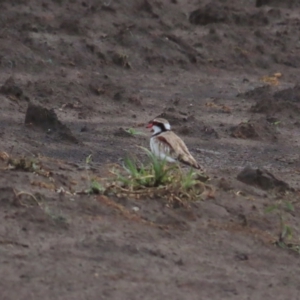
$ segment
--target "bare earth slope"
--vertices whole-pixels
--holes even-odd
[[[300,287],[299,283],[300,267],[299,256],[300,216],[299,212],[300,90],[298,83],[300,64],[299,29],[300,5],[295,1],[220,0],[216,1],[161,0],[103,1],[93,0],[71,1],[1,0],[0,5],[0,173],[0,281],[1,299],[237,299],[297,299]],[[145,123],[159,114],[168,119],[176,132],[182,137],[195,157],[206,169],[216,190],[215,197],[191,204],[189,208],[173,208],[160,199],[110,199],[106,197],[73,194],[89,186],[89,177],[85,169],[85,158],[92,153],[93,160],[91,173],[95,176],[105,176],[110,164],[117,164],[130,152],[139,154],[139,145],[148,147],[148,136],[129,136],[123,129],[132,128],[145,132]],[[237,174],[247,165],[255,168],[266,169],[291,187],[284,195],[237,181]],[[71,130],[66,132],[59,127],[49,128],[45,124],[39,129],[24,122],[29,102],[53,110],[61,122]],[[283,209],[285,223],[293,229],[292,249],[283,249],[274,245],[281,230],[279,218],[275,213],[266,214],[265,209],[281,199],[293,204],[294,212]],[[32,168],[7,169],[7,156],[37,159],[47,174],[33,172]]]

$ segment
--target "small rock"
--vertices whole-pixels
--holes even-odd
[[[237,175],[237,179],[243,183],[259,187],[264,190],[277,189],[280,191],[283,191],[292,190],[287,183],[283,181],[278,179],[272,174],[266,170],[256,169],[254,169],[249,166],[247,166]]]
[[[119,101],[122,99],[122,93],[120,92],[118,92],[114,94],[113,99]]]
[[[175,261],[175,264],[179,266],[183,266],[184,264],[183,260],[180,258],[179,260]]]
[[[228,191],[233,189],[232,184],[230,181],[224,178],[221,178],[218,183],[218,187],[225,191]]]
[[[273,124],[274,123],[279,122],[279,119],[275,117],[267,117],[266,119],[268,122]]]
[[[173,107],[169,107],[165,110],[170,112],[174,112],[177,110]]]
[[[200,8],[191,12],[189,18],[190,23],[196,25],[206,25],[212,23],[220,23],[225,22],[228,17],[228,13],[225,8],[225,7],[214,2],[215,3],[209,3],[203,7]]]
[[[249,258],[248,254],[242,253],[237,253],[235,257],[237,260],[241,261],[245,261],[249,260]]]
[[[231,136],[235,138],[240,138],[245,139],[250,138],[248,139],[258,138],[259,136],[254,127],[253,124],[243,122],[238,125],[231,128]]]
[[[12,96],[17,98],[20,99],[24,98],[24,100],[28,101],[29,99],[23,95],[23,91],[16,83],[13,77],[11,75],[5,82],[0,89],[0,93],[1,93],[7,96]]]
[[[80,131],[83,132],[87,132],[88,130],[88,128],[85,124],[81,129]]]
[[[213,127],[207,126],[204,125],[203,129],[202,130],[205,134],[206,135],[211,136],[217,138],[219,138],[219,134],[217,133]]]
[[[43,129],[47,133],[56,133],[59,139],[67,140],[74,143],[80,143],[73,135],[70,129],[60,121],[59,121],[57,116],[53,109],[48,109],[41,106],[29,103],[26,113],[25,120],[25,125],[31,125],[31,128],[39,128]]]
[[[142,104],[142,98],[139,96],[132,96],[128,97],[128,102],[137,106],[141,106]]]

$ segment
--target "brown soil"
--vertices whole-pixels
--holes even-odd
[[[300,97],[299,79],[300,57],[299,38],[300,6],[297,1],[195,0],[70,1],[0,0],[0,167],[0,229],[1,299],[266,299],[298,299],[300,264],[296,246],[283,249],[274,244],[280,233],[279,217],[274,213],[265,213],[265,209],[280,200],[292,203],[296,211],[282,210],[286,222],[293,230],[292,243],[299,243],[300,217],[299,211],[300,147],[299,127]],[[89,176],[107,176],[110,164],[118,164],[129,153],[139,154],[141,146],[148,147],[148,137],[142,135],[132,136],[125,131],[130,127],[146,132],[145,123],[159,114],[168,118],[175,132],[181,135],[196,158],[206,169],[216,190],[215,196],[193,203],[188,207],[175,208],[161,199],[138,199],[76,194],[89,186]],[[237,180],[237,175],[247,166],[256,172],[253,181]],[[90,171],[85,170],[85,160],[91,153],[93,158]],[[261,190],[261,181],[272,180],[271,188]],[[275,189],[278,182],[289,189]]]

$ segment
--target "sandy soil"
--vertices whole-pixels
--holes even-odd
[[[71,1],[1,0],[0,5],[0,167],[0,249],[1,299],[223,299],[298,299],[300,267],[298,251],[300,229],[299,212],[300,88],[298,84],[300,61],[299,31],[300,5],[295,1],[264,0],[199,1],[193,0]],[[206,169],[216,190],[215,197],[192,203],[187,207],[173,208],[161,199],[109,198],[105,196],[74,194],[89,187],[89,176],[105,176],[111,164],[118,164],[129,152],[140,156],[140,146],[148,146],[150,136],[130,136],[123,129],[132,128],[147,133],[144,123],[161,114],[169,120],[174,129],[185,141],[193,154]],[[56,112],[60,123],[53,129],[44,124],[39,127],[24,123],[29,102]],[[278,202],[293,204],[294,212],[282,207],[281,212],[285,224],[292,228],[292,237],[285,250],[275,244],[282,229],[276,212],[266,213],[265,209]],[[280,181],[266,186],[254,178],[238,180],[237,176],[245,166],[266,170],[289,185],[279,192]],[[8,156],[13,159],[24,158],[35,161],[43,172],[33,172],[32,168],[9,169]],[[85,167],[86,157],[92,153],[93,160],[88,175]],[[39,118],[35,112],[30,119]]]

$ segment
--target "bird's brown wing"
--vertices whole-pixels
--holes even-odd
[[[157,139],[167,144],[170,148],[170,155],[174,158],[181,162],[191,166],[197,169],[201,169],[201,167],[190,153],[187,147],[181,138],[177,136],[174,132],[170,131],[166,131],[168,132],[164,132],[157,136]]]

